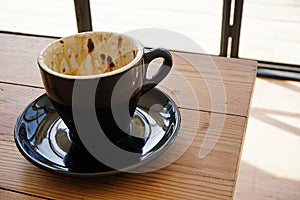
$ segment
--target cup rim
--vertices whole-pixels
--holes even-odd
[[[43,49],[40,53],[37,59],[38,64],[40,68],[41,68],[48,73],[53,75],[56,76],[67,79],[88,79],[101,78],[110,76],[121,73],[128,70],[135,66],[136,63],[142,58],[143,54],[144,48],[140,41],[132,37],[125,34],[113,32],[107,32],[93,31],[89,31],[87,32],[83,32],[71,35],[54,40],[45,47]],[[60,73],[55,71],[51,69],[45,64],[43,55],[48,48],[53,45],[54,45],[63,39],[70,38],[77,35],[96,34],[111,34],[124,36],[134,41],[136,45],[137,53],[135,57],[131,62],[124,66],[110,72],[101,73],[97,74],[85,75],[69,75]]]

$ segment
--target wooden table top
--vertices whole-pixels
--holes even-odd
[[[145,173],[120,173],[108,176],[83,178],[66,176],[49,172],[35,166],[25,159],[17,149],[13,136],[15,123],[18,117],[29,103],[45,92],[42,83],[36,61],[37,56],[42,49],[54,39],[49,38],[6,34],[0,34],[0,157],[0,199],[35,199],[39,198],[56,199],[208,199],[232,199],[235,187],[249,112],[256,74],[257,63],[254,61],[180,52],[172,52],[174,60],[174,66],[170,74],[158,87],[169,95],[176,103],[180,110],[181,116],[181,127],[175,140],[168,150],[156,159],[161,159],[166,154],[177,157],[172,163],[158,170]]]

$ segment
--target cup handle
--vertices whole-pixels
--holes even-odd
[[[167,49],[163,48],[155,48],[157,49],[152,49],[151,51],[144,53],[144,60],[145,70],[147,74],[148,67],[151,61],[157,58],[162,58],[164,59],[163,63],[158,69],[152,76],[150,79],[145,78],[145,81],[142,90],[142,95],[144,94],[153,88],[160,82],[165,78],[170,71],[172,67],[173,62],[171,53]]]

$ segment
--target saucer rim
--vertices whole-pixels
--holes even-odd
[[[176,116],[175,125],[174,129],[171,134],[165,142],[157,149],[152,152],[149,149],[150,154],[141,156],[142,160],[137,163],[124,168],[120,170],[115,169],[111,168],[112,169],[108,171],[94,172],[72,172],[68,171],[65,167],[59,165],[59,164],[49,161],[43,162],[37,159],[32,156],[25,150],[24,145],[21,144],[20,134],[18,132],[20,125],[19,123],[22,121],[21,117],[24,116],[25,111],[35,102],[44,97],[49,98],[45,92],[33,100],[26,106],[17,119],[14,129],[14,139],[17,147],[19,151],[22,155],[24,157],[31,163],[37,167],[53,173],[67,176],[82,177],[88,177],[103,176],[112,175],[120,173],[134,173],[129,171],[143,166],[160,156],[164,152],[171,146],[178,135],[181,123],[181,116],[179,108],[175,103],[173,99],[163,91],[157,88],[154,88],[149,91],[154,90],[161,93],[171,103],[173,109],[175,109]],[[46,162],[51,162],[53,165],[47,165]],[[42,156],[39,156],[44,159],[46,159]]]

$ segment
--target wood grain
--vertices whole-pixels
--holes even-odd
[[[155,194],[152,198],[170,198],[168,199],[180,198],[193,199],[197,197],[206,199],[209,198],[226,199],[232,197],[232,190],[235,180],[236,166],[239,158],[241,141],[243,137],[243,131],[246,121],[245,117],[226,115],[225,125],[219,138],[218,142],[208,156],[202,159],[198,157],[203,141],[207,134],[207,130],[211,123],[216,127],[218,122],[211,121],[209,112],[199,112],[195,110],[189,110],[181,109],[182,123],[179,134],[172,146],[161,159],[172,156],[175,157],[185,150],[184,154],[175,162],[165,168],[158,171],[144,174],[121,174],[114,176],[82,179],[66,177],[57,175],[38,169],[23,158],[15,146],[12,131],[15,121],[20,113],[19,111],[34,98],[38,96],[44,90],[36,88],[24,87],[6,84],[0,84],[4,93],[19,100],[13,101],[6,101],[7,95],[1,95],[0,101],[6,109],[6,114],[1,116],[0,132],[1,136],[0,145],[0,156],[3,158],[0,165],[0,186],[9,189],[19,190],[28,193],[49,198],[62,198],[61,193],[65,194],[64,198],[75,198],[79,195],[84,195],[90,197],[96,197],[100,194],[107,198],[120,197],[125,194],[129,196],[138,198],[147,196],[149,190],[155,190]],[[195,121],[199,115],[200,122]],[[196,137],[192,134],[196,130]],[[163,160],[159,160],[155,162],[163,162]],[[190,124],[195,124],[195,126],[190,126]]]
[[[236,182],[238,169],[253,87],[256,69],[256,63],[252,61],[213,57],[197,54],[177,53],[173,51],[174,63],[174,68],[169,76],[158,87],[172,97],[180,108],[182,120],[179,133],[175,141],[166,152],[152,162],[141,169],[150,169],[162,163],[170,162],[172,163],[156,171],[145,173],[122,173],[111,176],[102,177],[80,178],[59,175],[42,170],[29,163],[17,150],[13,137],[13,129],[18,116],[28,104],[40,95],[44,93],[35,59],[38,53],[52,39],[0,34],[0,39],[5,45],[1,45],[0,59],[4,61],[0,63],[0,68],[3,72],[0,76],[0,169],[0,188],[7,190],[54,199],[75,199],[79,198],[94,199],[213,199],[232,199]],[[221,100],[223,91],[226,95],[225,102],[211,98],[213,92],[220,93]],[[215,90],[219,86],[224,86],[225,91]],[[210,152],[203,157],[205,151]],[[225,103],[226,109],[222,109]],[[154,64],[160,62],[155,60]]]
[[[159,84],[161,89],[166,88],[168,92],[173,98],[178,99],[177,104],[179,107],[197,109],[206,111],[210,111],[236,115],[247,116],[248,107],[242,105],[250,105],[250,96],[252,92],[254,79],[256,72],[256,62],[248,60],[244,60],[223,58],[198,54],[193,54],[173,52],[174,66],[171,72],[165,80]],[[16,36],[8,34],[0,34],[0,43],[4,45],[0,45],[0,60],[2,60],[0,67],[3,71],[0,75],[0,81],[5,82],[39,87],[43,87],[40,76],[38,67],[36,63],[36,59],[39,53],[46,45],[50,43],[53,39],[24,36]],[[222,100],[224,95],[225,101]],[[195,104],[195,98],[197,101]]]
[[[44,89],[40,89],[29,87],[20,86],[0,83],[0,97],[1,95],[0,102],[0,133],[12,133],[13,128],[19,115],[23,112],[23,110],[31,101],[39,96],[44,93]]]
[[[11,191],[0,189],[0,199],[5,200],[7,199],[12,200],[21,200],[19,199],[26,200],[40,200],[45,198],[33,196],[32,195],[24,194],[12,191]]]

